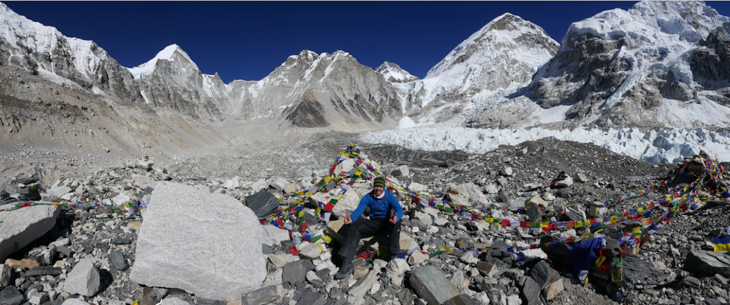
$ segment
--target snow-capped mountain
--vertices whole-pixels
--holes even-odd
[[[419,101],[425,109],[420,113],[420,121],[433,120],[433,115],[440,115],[446,107],[454,114],[459,113],[471,103],[487,101],[494,96],[510,94],[530,82],[533,74],[556,54],[559,46],[542,28],[517,16],[507,13],[496,18],[461,43],[429,71],[424,79],[413,83],[407,98]]]
[[[139,86],[141,95],[146,103],[158,109],[171,109],[195,118],[222,119],[222,114],[230,110],[225,102],[228,98],[225,85],[219,76],[203,74],[187,53],[177,45],[170,45],[158,53],[153,59],[139,66],[128,69]]]
[[[383,127],[379,124],[394,125],[401,114],[403,109],[392,86],[382,76],[366,66],[362,65],[347,52],[337,51],[331,54],[325,53],[319,54],[305,49],[300,54],[291,56],[264,79],[256,82],[231,82],[229,97],[240,110],[242,117],[255,118],[280,119],[299,127],[326,127],[336,130],[376,129]]]
[[[61,34],[57,29],[34,22],[12,11],[4,4],[0,3],[0,61],[5,68],[18,70],[23,74],[40,75],[54,81],[59,82],[59,78],[67,80],[84,89],[90,91],[103,92],[108,95],[120,98],[124,97],[128,102],[136,102],[141,99],[131,74],[122,67],[101,48],[91,41],[68,37]]]
[[[398,65],[394,63],[386,61],[377,68],[376,67],[375,72],[380,73],[387,81],[397,83],[401,83],[413,81],[419,79],[419,78],[411,74],[403,69]]]
[[[228,118],[277,122],[278,126],[315,127],[352,131],[391,128],[404,116],[418,123],[448,121],[486,127],[575,126],[680,127],[699,125],[709,128],[730,126],[730,111],[726,106],[730,101],[728,62],[730,56],[727,35],[722,26],[730,20],[701,2],[662,2],[649,1],[639,3],[627,11],[614,9],[572,24],[560,44],[549,37],[542,28],[508,12],[496,18],[462,42],[430,70],[424,79],[419,79],[392,63],[386,62],[375,70],[361,64],[346,51],[318,54],[307,50],[289,57],[266,77],[257,81],[237,80],[225,85],[217,75],[203,74],[190,56],[177,45],[168,46],[149,61],[136,67],[124,68],[93,42],[64,36],[54,28],[28,20],[0,4],[0,71],[9,77],[36,82],[42,79],[57,86],[70,86],[113,102],[134,105],[145,111],[183,114],[189,119],[221,121]],[[6,82],[1,89],[23,100],[33,100],[36,93]]]
[[[627,11],[616,9],[603,12],[592,17],[572,24],[564,37],[558,54],[536,73],[526,95],[552,115],[562,116],[567,126],[592,125],[603,127],[634,126],[649,128],[664,127],[677,127],[681,128],[723,126],[730,124],[730,110],[717,102],[727,100],[727,90],[709,89],[705,83],[698,83],[694,76],[706,79],[711,76],[702,67],[703,58],[709,56],[710,48],[700,46],[700,42],[711,32],[730,20],[702,2],[692,1],[644,1],[637,4]],[[525,107],[526,112],[535,112],[531,107]]]
[[[538,69],[555,55],[560,46],[542,28],[515,15],[506,13],[491,21],[481,29],[462,42],[428,72],[424,80],[438,79],[440,85],[436,86],[441,93],[456,90],[460,94],[471,88],[487,91],[505,90],[523,85],[531,80],[532,76]]]

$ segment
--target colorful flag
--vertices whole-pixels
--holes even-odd
[[[713,247],[715,252],[725,252],[730,251],[730,235],[724,235],[720,236],[716,236],[713,240]]]

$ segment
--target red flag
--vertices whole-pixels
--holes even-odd
[[[303,222],[301,226],[300,225],[300,229],[301,233],[303,233],[307,230],[308,226],[308,223],[307,222]]]

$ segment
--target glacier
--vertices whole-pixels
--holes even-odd
[[[482,154],[495,149],[501,145],[515,145],[528,141],[534,141],[542,138],[553,137],[560,140],[594,144],[619,154],[656,164],[678,162],[704,151],[721,162],[730,162],[730,131],[712,131],[704,129],[689,130],[685,129],[670,129],[659,131],[650,130],[645,131],[634,128],[610,129],[592,129],[554,130],[537,127],[526,129],[482,129],[458,127],[448,127],[441,125],[417,125],[402,119],[398,129],[367,132],[361,134],[360,140],[372,144],[393,144],[416,150],[439,151],[461,150],[473,154]]]

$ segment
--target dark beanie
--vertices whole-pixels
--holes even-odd
[[[376,177],[374,180],[374,187],[376,186],[380,186],[384,188],[385,188],[385,178],[383,177]]]

